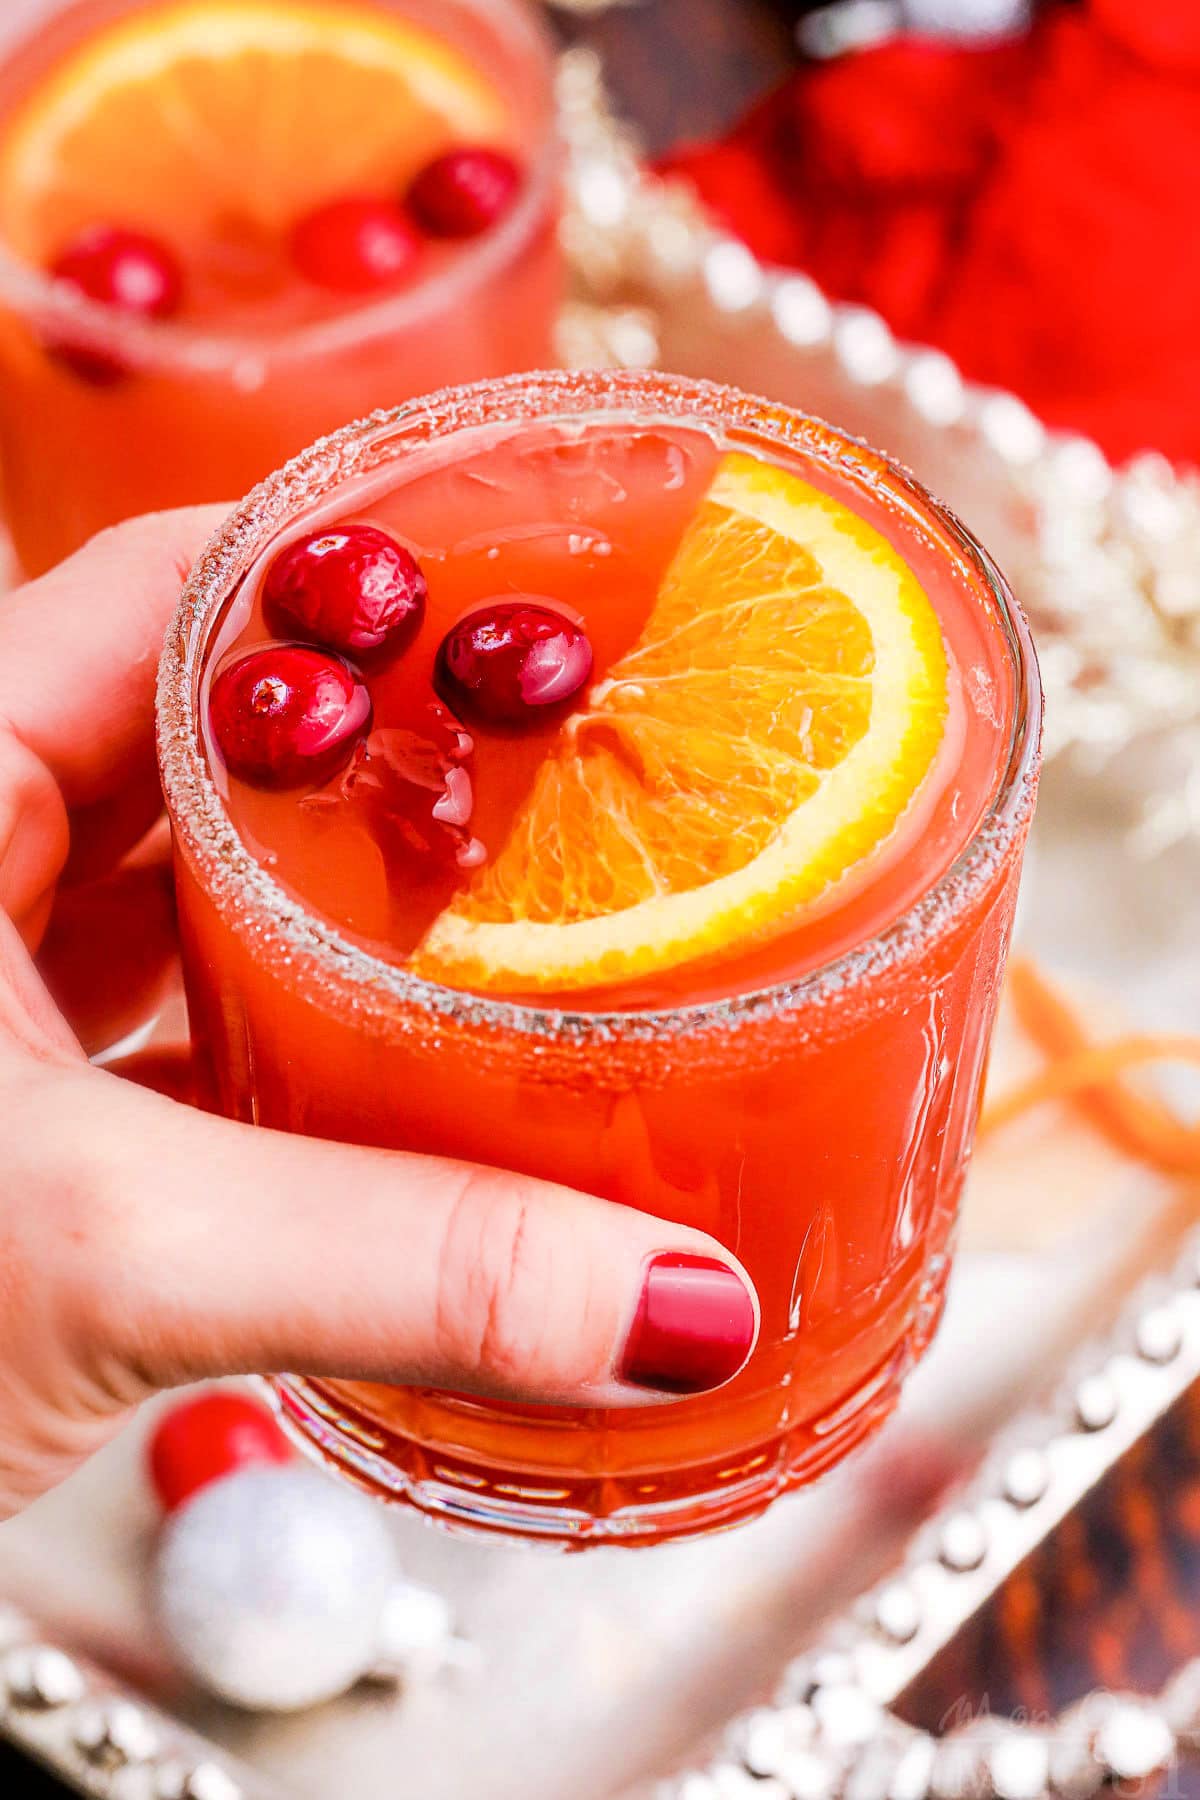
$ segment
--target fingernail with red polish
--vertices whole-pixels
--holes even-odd
[[[754,1301],[744,1281],[725,1263],[703,1256],[679,1253],[657,1255],[646,1267],[638,1309],[629,1335],[619,1375],[626,1383],[679,1395],[698,1394],[720,1386],[741,1370],[754,1341],[757,1322]]]

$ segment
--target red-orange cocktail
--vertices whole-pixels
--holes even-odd
[[[734,1251],[756,1281],[763,1327],[748,1367],[718,1393],[621,1412],[523,1408],[448,1394],[283,1378],[277,1392],[301,1435],[379,1490],[451,1522],[562,1541],[643,1543],[732,1523],[827,1468],[885,1417],[938,1319],[1034,793],[1041,700],[1027,631],[986,556],[954,520],[883,459],[813,420],[731,391],[666,376],[545,375],[457,391],[347,430],[252,495],[196,570],[163,658],[160,743],[174,824],[194,1044],[213,1102],[229,1115],[285,1129],[464,1157],[552,1178],[711,1232]],[[312,555],[351,544],[396,574],[388,644],[337,611],[345,592],[308,586]],[[338,703],[315,735],[270,740],[262,722],[318,668]],[[509,680],[520,625],[523,686]]]
[[[60,0],[29,22],[0,21],[0,460],[7,518],[24,569],[37,574],[116,519],[164,506],[232,499],[315,438],[355,415],[446,383],[552,362],[552,334],[560,292],[551,46],[526,0]]]

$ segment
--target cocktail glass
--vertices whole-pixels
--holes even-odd
[[[462,1157],[550,1178],[709,1231],[735,1252],[757,1283],[762,1334],[747,1368],[718,1393],[626,1411],[523,1407],[446,1393],[280,1376],[277,1402],[302,1441],[367,1486],[452,1525],[567,1544],[645,1544],[734,1524],[831,1467],[881,1423],[933,1333],[942,1307],[1039,768],[1040,688],[1027,626],[988,556],[958,521],[883,457],[816,420],[727,389],[668,375],[534,376],[458,390],[348,428],[268,481],[233,515],[195,571],[168,639],[160,678],[160,740],[165,790],[176,833],[180,908],[195,1051],[214,1105],[236,1119],[324,1136]],[[238,838],[204,758],[198,713],[205,660],[229,600],[274,541],[345,486],[487,428],[575,427],[597,419],[662,430],[707,423],[727,445],[798,471],[883,531],[918,575],[939,615],[953,660],[969,623],[977,649],[956,674],[974,718],[948,803],[963,839],[940,865],[920,832],[906,853],[904,898],[857,920],[855,942],[789,978],[785,966],[711,997],[721,971],[675,971],[668,1005],[598,1011],[481,997],[434,984],[372,954],[289,895]]]
[[[495,227],[457,248],[453,259],[383,297],[355,301],[316,324],[226,332],[218,315],[195,324],[139,319],[84,299],[0,245],[0,486],[18,561],[28,575],[42,572],[107,524],[138,513],[178,505],[229,500],[343,420],[437,387],[553,363],[553,328],[561,292],[552,52],[548,36],[525,0],[362,0],[432,32],[469,57],[505,101],[520,132],[525,179],[518,201]],[[9,14],[0,23],[0,126],[65,56],[114,21],[166,0],[78,0]],[[119,382],[96,382],[79,373],[80,357],[125,371]],[[65,342],[77,353],[67,359],[55,352]]]

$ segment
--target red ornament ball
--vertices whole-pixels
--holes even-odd
[[[242,1467],[289,1462],[292,1453],[288,1441],[270,1413],[260,1404],[237,1392],[215,1389],[179,1403],[161,1418],[149,1441],[147,1455],[150,1480],[165,1512],[174,1512],[199,1490]]]

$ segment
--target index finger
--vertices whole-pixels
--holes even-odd
[[[95,805],[110,798],[152,764],[155,675],[164,633],[192,564],[228,508],[207,506],[150,515],[105,531],[54,570],[19,589],[0,604],[0,732],[8,730],[46,766],[58,784],[69,808]]]

